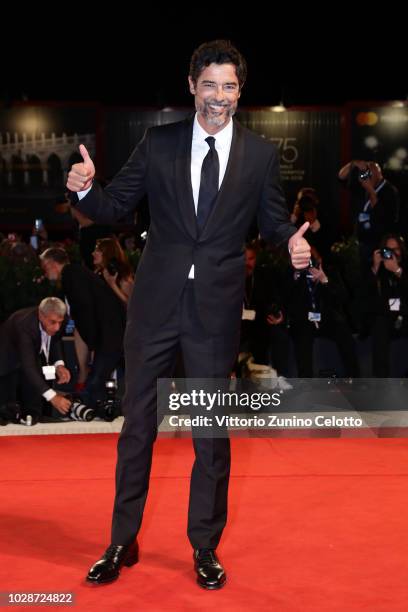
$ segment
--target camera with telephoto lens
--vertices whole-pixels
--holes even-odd
[[[392,259],[393,255],[393,250],[389,248],[382,248],[380,249],[381,257],[384,259]]]
[[[372,177],[372,173],[369,167],[364,170],[361,170],[359,173],[359,178],[362,182],[363,181],[367,180]]]
[[[97,412],[99,417],[106,421],[110,422],[114,420],[119,414],[119,403],[116,397],[116,393],[117,385],[115,380],[108,380],[105,382],[106,400],[99,400],[97,403]]]
[[[85,405],[82,401],[77,399],[72,402],[69,414],[69,416],[72,420],[83,421],[90,421],[94,419],[96,415],[95,411],[90,407]]]

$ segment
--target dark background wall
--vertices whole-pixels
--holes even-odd
[[[191,108],[192,100],[186,85],[190,55],[201,42],[217,38],[230,38],[248,60],[248,78],[240,100],[241,119],[254,129],[263,132],[254,122],[256,115],[244,109],[262,108],[260,114],[282,101],[290,110],[279,117],[269,113],[267,136],[280,145],[284,185],[290,204],[299,185],[311,183],[323,190],[322,199],[336,216],[343,205],[335,178],[338,165],[353,155],[370,154],[371,158],[384,162],[384,145],[367,151],[366,136],[375,131],[381,142],[392,148],[392,142],[406,142],[406,126],[403,122],[386,136],[380,125],[358,125],[354,112],[366,112],[389,100],[406,101],[408,90],[406,75],[406,37],[402,20],[382,7],[374,9],[366,6],[289,7],[219,4],[142,8],[136,5],[81,6],[80,10],[71,3],[52,11],[47,9],[47,20],[36,5],[7,17],[8,5],[3,16],[2,41],[2,69],[0,77],[0,132],[22,135],[25,128],[15,126],[15,118],[21,111],[21,106],[37,109],[37,131],[41,133],[40,118],[50,117],[45,133],[60,135],[90,134],[94,137],[97,168],[103,179],[109,179],[125,159],[147,125],[164,120],[174,120]],[[7,192],[3,175],[0,208],[0,224],[17,210],[19,222],[30,224],[35,215],[48,213],[50,222],[57,223],[63,219],[55,214],[55,201],[59,196],[59,186],[37,182],[35,187]],[[387,168],[405,195],[406,165],[404,160],[401,168]],[[295,113],[303,113],[308,122],[294,134]],[[375,99],[375,104],[360,104],[355,111],[346,102]],[[285,161],[291,151],[294,146],[299,153],[295,162]],[[37,160],[31,159],[33,169],[40,176]],[[312,118],[325,117],[322,124]]]

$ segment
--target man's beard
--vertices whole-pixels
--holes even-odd
[[[220,127],[224,125],[228,122],[229,118],[235,114],[237,106],[237,102],[233,104],[231,103],[219,103],[212,100],[204,100],[202,103],[196,102],[196,109],[199,114],[202,115],[206,122],[207,123],[215,127]],[[213,111],[210,108],[210,106],[217,107],[221,110],[225,111],[222,115],[218,116],[211,115]]]

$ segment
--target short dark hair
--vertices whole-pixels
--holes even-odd
[[[235,65],[236,73],[239,83],[239,87],[241,90],[246,80],[247,72],[247,65],[245,59],[232,43],[228,40],[224,40],[220,39],[204,43],[195,50],[191,58],[189,74],[194,83],[196,83],[202,71],[212,63],[221,64],[229,63]]]
[[[68,255],[64,249],[60,247],[52,247],[45,250],[40,256],[40,260],[50,260],[55,262],[59,264],[63,264],[64,265],[69,263],[69,259]]]

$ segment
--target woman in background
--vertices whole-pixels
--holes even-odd
[[[97,240],[93,254],[94,268],[96,273],[104,278],[106,282],[122,303],[126,305],[130,296],[133,286],[133,274],[125,254],[116,238],[104,238]]]

